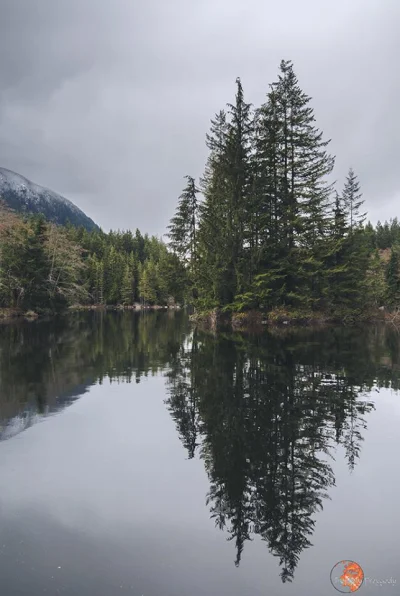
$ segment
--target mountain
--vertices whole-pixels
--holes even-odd
[[[73,225],[78,227],[82,226],[89,231],[99,228],[86,214],[70,201],[57,193],[44,187],[35,184],[24,177],[7,169],[0,167],[0,198],[12,209],[19,213],[42,213],[46,219],[55,223],[65,225],[68,221]]]

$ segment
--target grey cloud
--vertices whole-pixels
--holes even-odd
[[[340,0],[331,3],[311,0],[279,2],[224,0],[183,1],[93,0],[2,0],[0,8],[0,164],[16,171],[67,196],[106,229],[133,227],[162,235],[187,174],[201,176],[206,156],[204,141],[211,116],[233,98],[235,77],[241,76],[248,101],[260,104],[276,74],[281,57],[293,59],[302,88],[312,97],[318,125],[332,141],[331,150],[337,157],[336,177],[341,181],[350,165],[358,172],[372,220],[396,215],[396,202],[400,197],[397,169],[400,122],[397,111],[400,83],[396,74],[399,49],[400,6],[396,0]]]

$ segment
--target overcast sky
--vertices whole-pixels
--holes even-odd
[[[289,0],[283,1],[251,0],[0,0],[0,164],[60,193],[74,202],[104,229],[137,228],[159,236],[164,233],[184,183],[183,175],[201,176],[206,158],[205,137],[212,116],[234,98],[236,76],[242,79],[246,100],[258,106],[264,99],[269,83],[275,81],[281,58],[292,59],[302,88],[313,98],[317,124],[332,141],[331,152],[336,155],[336,178],[341,181],[350,164],[359,176],[371,221],[400,215],[400,81],[398,61],[400,54],[400,0]]]

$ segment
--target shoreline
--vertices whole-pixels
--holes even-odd
[[[191,323],[212,331],[224,330],[250,332],[258,333],[268,329],[321,329],[336,326],[356,326],[362,324],[374,324],[387,323],[400,326],[400,314],[378,309],[358,314],[344,313],[332,315],[322,312],[301,311],[281,309],[275,309],[271,311],[252,310],[240,313],[227,313],[217,309],[204,312],[197,312],[190,316]]]
[[[181,307],[177,305],[173,306],[151,305],[144,306],[139,304],[125,306],[121,305],[74,305],[63,311],[59,312],[46,312],[42,313],[31,310],[25,311],[19,308],[0,308],[0,325],[3,324],[15,322],[20,322],[24,320],[29,321],[41,320],[49,317],[62,316],[71,312],[84,311],[124,311],[128,310],[135,311],[157,311],[162,310],[166,311],[177,310],[181,310]]]
[[[2,324],[24,320],[31,321],[37,320],[39,317],[38,313],[32,310],[24,311],[20,309],[14,308],[0,308],[0,324]]]
[[[269,311],[253,310],[240,313],[228,313],[218,309],[196,312],[188,317],[193,325],[216,332],[220,331],[246,332],[259,333],[266,330],[313,329],[321,329],[336,326],[356,326],[362,324],[391,324],[400,329],[400,311],[387,311],[381,308],[362,313],[358,316],[350,314],[332,315],[321,312],[288,310],[280,308]],[[63,312],[39,313],[32,310],[25,311],[17,308],[0,308],[0,325],[9,323],[27,321],[31,322],[40,319],[81,311],[172,311],[183,310],[180,305],[142,305],[137,303],[133,305],[73,305]]]
[[[164,305],[142,305],[138,303],[132,305],[105,305],[101,304],[95,305],[75,305],[68,308],[67,312],[76,311],[109,310],[107,311],[130,310],[138,311],[149,310],[181,310],[181,307],[177,305],[172,306]]]

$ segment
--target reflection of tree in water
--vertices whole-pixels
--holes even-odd
[[[311,545],[316,515],[334,482],[330,461],[337,443],[343,446],[350,469],[354,467],[360,452],[365,419],[372,406],[362,395],[367,391],[384,387],[399,388],[400,355],[398,334],[390,328],[370,328],[366,330],[331,330],[318,334],[307,331],[282,337],[266,334],[256,338],[228,335],[212,336],[196,332],[189,337],[187,319],[183,313],[94,313],[77,313],[62,319],[0,328],[0,438],[7,438],[35,421],[39,415],[60,409],[84,393],[89,386],[106,378],[116,382],[139,382],[143,376],[166,371],[170,395],[167,404],[189,457],[193,458],[197,450],[204,461],[210,483],[207,501],[216,524],[227,532],[236,547],[236,565],[240,562],[245,542],[258,534],[280,560],[282,581],[292,580],[301,551]],[[18,423],[8,432],[4,427],[10,419]]]
[[[170,397],[167,404],[189,457],[193,457],[197,444],[201,443],[199,454],[204,461],[210,482],[207,503],[217,526],[226,531],[236,546],[236,565],[239,565],[245,542],[258,534],[280,562],[282,581],[292,580],[301,552],[311,544],[316,512],[321,509],[330,489],[335,483],[330,461],[338,444],[343,446],[350,470],[354,468],[363,441],[362,432],[366,427],[365,415],[373,409],[373,404],[364,397],[372,387],[389,386],[398,387],[397,365],[399,361],[398,340],[389,330],[368,330],[364,332],[343,329],[318,333],[305,332],[280,336],[266,335],[247,339],[243,336],[196,334],[186,346],[182,346],[168,375]],[[389,350],[391,360],[382,366]]]
[[[168,376],[170,389],[170,397],[167,401],[169,409],[175,421],[180,438],[184,446],[187,450],[189,459],[193,458],[198,444],[198,395],[197,388],[193,380],[195,373],[196,361],[198,346],[196,330],[189,347],[185,341],[178,351],[174,356]]]
[[[140,382],[141,377],[164,371],[179,349],[187,327],[186,317],[181,313],[90,312],[86,313],[75,313],[63,318],[0,327],[0,440],[23,430],[38,420],[37,414],[42,415],[61,409],[83,394],[89,386],[106,378],[112,381]]]

